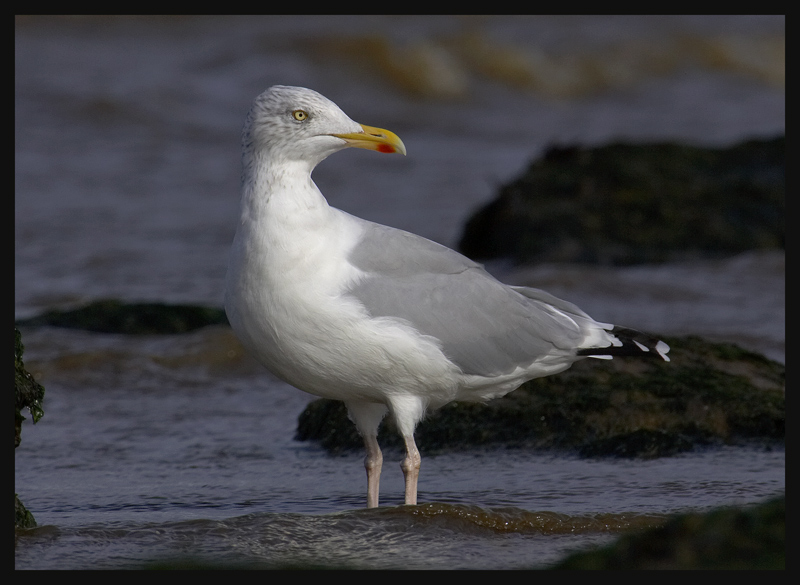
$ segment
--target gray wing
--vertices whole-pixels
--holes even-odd
[[[585,338],[582,328],[572,317],[591,319],[575,306],[537,289],[506,286],[492,277],[478,264],[450,249],[410,233],[368,222],[363,238],[350,254],[349,261],[369,275],[347,291],[362,303],[372,316],[401,318],[406,320],[422,333],[439,339],[444,353],[466,373],[488,376],[508,373],[518,366],[525,366],[556,348],[572,350]]]

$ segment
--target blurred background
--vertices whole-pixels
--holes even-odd
[[[397,131],[408,147],[408,158],[347,151],[319,166],[314,178],[332,205],[368,219],[405,229],[454,247],[467,217],[553,144],[599,145],[612,140],[649,141],[672,140],[704,145],[726,145],[748,138],[774,136],[785,132],[785,19],[781,16],[532,16],[460,17],[434,16],[120,17],[19,17],[15,23],[15,315],[22,318],[44,308],[67,306],[102,297],[221,305],[226,258],[238,215],[240,129],[252,98],[272,84],[302,85],[322,92],[357,121]]]

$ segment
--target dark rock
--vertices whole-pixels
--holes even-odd
[[[625,535],[612,545],[595,550],[576,553],[557,564],[553,569],[785,569],[786,542],[785,537],[785,495],[753,507],[740,508],[734,507],[717,509],[707,513],[689,513],[676,516],[662,526],[637,533]]]
[[[79,308],[65,311],[53,310],[32,318],[17,321],[16,326],[50,326],[86,330],[96,332],[130,334],[170,334],[187,332],[209,325],[227,323],[227,318],[223,309],[209,307],[186,305],[174,305],[159,303],[126,303],[116,300],[99,300]]]
[[[785,366],[732,344],[714,343],[691,336],[679,338],[663,338],[671,347],[671,361],[622,359],[581,361],[563,373],[531,381],[509,394],[486,404],[452,403],[423,419],[416,430],[416,442],[427,455],[438,450],[483,447],[509,447],[571,450],[584,456],[661,457],[687,451],[699,445],[754,442],[783,444],[785,437]],[[342,403],[323,399],[311,403],[299,417],[296,439],[317,441],[331,453],[363,448],[363,444]],[[402,441],[389,417],[383,424],[378,437],[383,447],[402,449]]]
[[[15,492],[15,528],[33,528],[37,526],[37,524],[33,515],[23,504],[19,499],[18,495]]]
[[[36,382],[32,375],[25,369],[22,357],[24,350],[19,330],[15,329],[15,348],[14,352],[15,362],[15,448],[21,443],[21,425],[25,418],[21,413],[26,407],[30,412],[34,423],[38,422],[44,414],[42,405],[45,391],[44,387]],[[15,527],[26,528],[36,527],[36,523],[34,517],[25,507],[15,493]]]
[[[579,447],[578,452],[582,457],[614,456],[623,458],[630,457],[650,458],[668,456],[691,450],[696,445],[692,438],[681,433],[670,432],[666,430],[641,428],[626,433],[616,434],[612,436],[587,443]],[[699,436],[698,441],[703,439]]]
[[[785,136],[769,140],[753,140],[728,148],[718,149],[663,143],[637,145],[620,143],[595,148],[573,147],[552,147],[541,160],[534,161],[524,175],[501,188],[499,197],[470,217],[459,244],[461,252],[477,260],[504,257],[519,263],[546,262],[574,262],[622,265],[733,255],[751,249],[785,248]]]
[[[31,374],[25,369],[22,357],[24,350],[21,338],[21,333],[15,327],[15,350],[14,354],[15,362],[15,447],[19,445],[21,440],[21,422],[26,419],[20,412],[26,408],[30,411],[34,423],[38,422],[43,415],[42,402],[44,398],[45,389],[41,384],[37,383]]]

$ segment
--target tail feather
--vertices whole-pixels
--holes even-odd
[[[667,355],[670,348],[666,343],[652,336],[629,328],[615,326],[608,332],[622,344],[602,348],[596,347],[582,348],[577,351],[577,355],[602,358],[609,358],[616,356],[659,357],[666,361],[671,361]]]

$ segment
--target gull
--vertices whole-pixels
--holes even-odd
[[[528,380],[561,372],[585,357],[609,359],[616,355],[658,356],[668,361],[667,344],[640,332],[595,321],[578,307],[538,289],[502,284],[477,263],[444,246],[408,232],[361,219],[330,206],[310,176],[314,168],[329,155],[348,147],[406,155],[404,143],[393,132],[356,123],[329,99],[310,89],[277,85],[255,98],[243,127],[241,214],[232,246],[226,280],[225,307],[231,326],[244,346],[278,378],[312,395],[343,401],[366,447],[367,507],[377,507],[383,457],[376,437],[381,420],[390,412],[406,446],[401,466],[405,480],[405,505],[415,505],[421,458],[414,440],[414,429],[425,414],[453,401],[483,402],[509,393]],[[353,185],[379,197],[381,188],[361,180]]]

